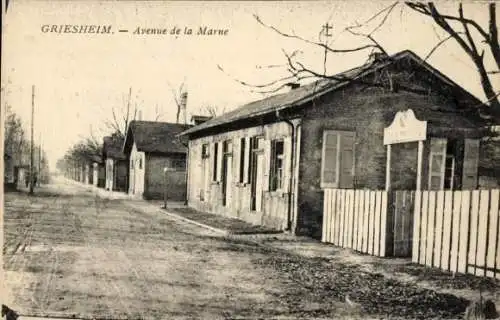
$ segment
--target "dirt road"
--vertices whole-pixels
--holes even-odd
[[[83,189],[69,185],[59,185],[46,188],[33,198],[21,194],[7,194],[5,216],[5,265],[8,285],[12,294],[12,306],[22,314],[110,318],[207,318],[276,316],[287,313],[286,306],[282,306],[271,293],[275,290],[283,290],[283,284],[278,281],[272,270],[258,269],[251,259],[258,258],[259,253],[243,253],[231,243],[215,236],[205,229],[181,222],[160,214],[150,214],[136,210],[124,204],[124,200],[110,200],[102,199]]]
[[[84,188],[70,184],[55,184],[38,190],[36,195],[31,197],[21,193],[6,193],[4,259],[7,281],[11,294],[10,307],[24,315],[109,319],[236,319],[277,318],[296,319],[385,317],[389,315],[399,318],[457,318],[468,302],[462,299],[390,280],[379,274],[371,274],[349,265],[290,254],[279,250],[272,250],[241,239],[222,237],[206,229],[178,220],[157,210],[146,210],[139,200],[121,199],[110,200],[99,197]]]

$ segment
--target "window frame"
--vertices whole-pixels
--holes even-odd
[[[352,170],[353,186],[355,182],[356,154],[356,131],[339,130],[329,129],[325,129],[323,132],[322,148],[321,159],[320,186],[322,189],[331,188],[335,188],[339,189],[344,187],[340,186],[341,182],[341,165],[342,159],[341,154],[343,150],[342,137],[344,136],[351,135],[353,136],[352,157]],[[328,134],[332,134],[336,135],[336,150],[335,161],[336,159],[335,168],[335,182],[325,182],[324,176],[325,164],[326,143],[326,139]]]
[[[285,143],[283,138],[280,138],[271,140],[270,161],[271,161],[270,165],[269,178],[269,191],[272,192],[281,191],[283,190],[285,162]],[[282,153],[278,154],[277,150],[277,144],[281,142],[281,152]],[[278,161],[276,160],[281,160],[281,167],[277,167]],[[279,177],[279,181],[275,179]]]
[[[218,142],[215,142],[214,145],[214,151],[212,159],[213,160],[212,165],[212,182],[218,182],[218,153],[219,155],[218,148]]]

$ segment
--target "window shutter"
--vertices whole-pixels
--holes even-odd
[[[283,178],[283,186],[282,188],[285,193],[289,193],[290,191],[290,187],[289,189],[290,184],[291,174],[290,172],[291,168],[291,164],[290,164],[292,153],[291,155],[292,145],[292,139],[290,136],[286,136],[284,140],[284,148],[283,153],[284,151]]]
[[[339,141],[339,137],[338,132],[332,131],[324,131],[323,138],[322,167],[321,165],[321,188],[334,188],[338,186],[338,157]]]
[[[222,172],[223,154],[224,150],[223,149],[223,142],[220,142],[218,147],[218,151],[217,160],[218,161],[217,166],[217,177],[216,181],[220,182],[221,180]]]
[[[354,162],[355,158],[354,154],[355,132],[342,132],[340,135],[340,168],[339,173],[340,177],[339,186],[341,188],[354,188]]]
[[[248,184],[249,182],[249,169],[248,169],[250,165],[249,161],[250,159],[250,150],[252,146],[250,144],[250,137],[245,137],[245,145],[244,164],[244,183]]]
[[[479,152],[479,148],[480,142],[476,139],[465,139],[464,152],[463,172],[462,185],[462,189],[476,189],[478,182],[478,170]]]
[[[263,153],[263,169],[264,173],[263,180],[263,191],[269,191],[270,185],[271,153],[271,141],[263,138],[261,141],[262,145]]]
[[[215,147],[216,143],[212,143],[211,145],[210,143],[210,159],[211,159],[209,167],[209,174],[211,178],[209,178],[213,181],[216,181],[216,172],[214,172],[215,164],[217,157],[215,150],[216,149]]]
[[[240,153],[241,147],[241,139],[237,138],[239,139],[234,139],[233,146],[233,151],[232,162],[233,166],[232,175],[232,179],[233,185],[237,186],[239,181],[240,171],[240,163],[241,151]]]
[[[429,183],[428,190],[444,190],[445,163],[446,159],[447,139],[445,138],[431,138],[430,144],[429,167]]]

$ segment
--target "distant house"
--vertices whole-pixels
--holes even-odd
[[[124,139],[118,135],[108,136],[103,138],[103,155],[105,178],[104,189],[111,191],[117,191],[128,192],[128,160],[126,156],[122,151]]]
[[[123,152],[129,160],[129,180],[128,193],[142,197],[146,199],[163,199],[166,189],[170,200],[180,201],[184,201],[186,197],[186,164],[187,142],[177,137],[178,134],[192,126],[173,123],[144,121],[132,121],[128,128],[123,147]],[[166,176],[165,169],[169,170]]]
[[[14,184],[16,179],[15,180],[14,164],[14,160],[12,156],[7,153],[4,153],[3,159],[4,163],[4,184]]]
[[[293,86],[290,91],[247,104],[189,129],[180,135],[189,138],[188,181],[188,204],[195,209],[236,217],[250,222],[320,238],[322,231],[325,189],[383,190],[390,185],[393,190],[416,190],[418,145],[417,141],[392,145],[392,159],[388,161],[387,148],[384,144],[384,129],[392,123],[397,113],[411,109],[407,113],[427,122],[422,152],[422,190],[476,189],[478,180],[477,169],[480,129],[484,124],[474,107],[482,104],[479,100],[410,51],[404,51],[388,57],[375,56],[365,64],[340,74],[331,79],[325,79],[303,86]],[[387,163],[391,163],[391,176],[387,178]]]

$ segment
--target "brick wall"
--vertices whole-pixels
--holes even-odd
[[[354,189],[385,189],[386,169],[386,148],[383,144],[383,129],[391,123],[396,112],[412,108],[419,120],[428,120],[430,128],[435,123],[442,124],[445,118],[451,128],[455,120],[460,120],[461,114],[450,112],[443,114],[436,112],[429,112],[439,106],[449,110],[454,108],[453,102],[435,94],[423,95],[406,92],[388,92],[378,88],[361,89],[352,86],[343,90],[323,96],[307,108],[302,127],[298,205],[299,209],[297,232],[315,237],[321,237],[323,202],[323,191],[320,186],[323,130],[341,130],[356,132],[355,151],[355,168]],[[393,147],[393,164],[391,184],[398,189],[414,189],[416,183],[417,143],[409,143]],[[429,147],[427,140],[424,149],[422,186],[426,189]],[[458,133],[452,130],[445,133],[438,133],[437,137],[456,137]]]

